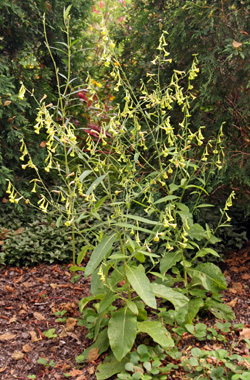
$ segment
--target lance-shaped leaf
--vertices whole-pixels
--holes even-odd
[[[118,310],[113,313],[109,322],[108,327],[108,335],[111,348],[117,360],[121,361],[124,356],[130,351],[134,343],[136,337],[137,327],[137,319],[136,315],[129,310],[127,306]]]
[[[163,273],[167,272],[169,269],[173,267],[176,263],[182,259],[182,256],[181,251],[177,250],[178,251],[171,251],[165,254],[165,256],[161,259],[160,264],[160,272]]]
[[[146,276],[144,267],[141,264],[137,267],[127,266],[126,271],[127,277],[130,284],[135,291],[146,304],[151,307],[156,309],[157,308],[156,301],[154,294],[151,287],[151,284],[147,276]]]
[[[117,234],[115,233],[109,236],[105,236],[102,240],[96,247],[91,255],[90,259],[86,267],[85,273],[85,277],[87,277],[94,272],[94,271],[101,262],[107,255],[111,249],[113,244],[116,240],[117,238]]]
[[[186,296],[175,290],[162,284],[153,283],[155,284],[151,284],[152,289],[156,297],[163,298],[167,300],[173,304],[176,310],[186,305],[189,301],[189,300]]]
[[[159,344],[164,348],[169,348],[174,346],[174,342],[170,334],[166,329],[160,322],[156,321],[145,321],[143,322],[138,322],[138,332],[142,332],[148,334],[155,342]]]
[[[104,179],[107,176],[105,175],[101,175],[103,176],[98,177],[91,185],[86,192],[86,195],[90,195],[96,188]]]
[[[188,273],[192,279],[191,284],[192,286],[201,285],[206,289],[213,292],[217,293],[225,289],[226,289],[226,281],[221,271],[217,266],[212,263],[205,263],[197,265],[195,268],[190,268],[188,269]]]
[[[199,250],[195,256],[192,261],[193,261],[199,257],[203,257],[209,254],[214,255],[212,256],[220,257],[218,253],[216,251],[211,248],[204,248],[200,250]]]

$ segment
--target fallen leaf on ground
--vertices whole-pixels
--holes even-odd
[[[36,278],[37,281],[44,284],[45,283],[47,282],[42,278]]]
[[[230,270],[236,273],[243,272],[243,271],[247,271],[249,269],[245,266],[239,267],[232,266],[234,267],[229,268],[232,269]]]
[[[31,337],[31,342],[36,342],[40,340],[37,336],[36,332],[34,331],[29,331],[29,333]]]
[[[24,354],[20,351],[16,351],[10,356],[15,360],[20,360],[24,358]]]
[[[69,375],[72,375],[70,376],[75,377],[79,375],[82,375],[82,371],[81,370],[73,369],[70,373],[69,371]]]
[[[243,280],[247,280],[250,279],[250,275],[246,273],[241,276],[241,277]]]
[[[73,313],[78,307],[75,302],[67,303],[64,302],[59,305],[59,310],[65,310],[70,313]]]
[[[9,292],[14,293],[15,291],[16,290],[12,287],[7,285],[5,285],[5,290]]]
[[[23,346],[22,349],[25,353],[27,353],[31,351],[32,349],[30,345],[28,344],[27,344]]]
[[[0,373],[5,371],[7,368],[8,367],[4,367],[0,368]]]
[[[36,320],[41,321],[46,319],[44,315],[38,312],[34,312],[33,314]]]
[[[233,308],[236,306],[238,299],[239,298],[234,298],[234,299],[227,303],[227,305]]]
[[[66,326],[66,331],[71,332],[69,331],[74,331],[74,328],[77,322],[77,320],[78,319],[74,318],[69,317],[68,319],[67,317]]]
[[[62,325],[62,330],[60,334],[59,335],[60,338],[63,338],[67,336],[68,334],[65,327],[63,326]]]
[[[213,350],[218,350],[222,348],[223,346],[217,343],[213,344],[212,348],[213,346]]]
[[[9,333],[7,331],[7,333],[0,335],[0,341],[11,340],[15,338],[16,336],[15,334]]]
[[[87,380],[86,376],[82,375],[78,377],[77,376],[76,380]]]
[[[88,369],[88,373],[91,375],[95,373],[95,367],[93,366],[89,368]]]
[[[240,332],[240,336],[243,338],[250,339],[250,328],[242,328],[244,329]]]
[[[242,295],[244,291],[243,288],[242,284],[237,282],[232,282],[232,285],[230,289],[228,290],[232,293],[235,293],[236,295],[236,293],[240,295]]]
[[[23,282],[22,285],[23,286],[27,289],[28,288],[32,287],[33,286],[31,282],[25,281],[27,282]]]
[[[15,323],[17,320],[15,314],[13,317],[9,319],[9,323]]]
[[[88,360],[91,361],[95,361],[99,356],[99,348],[97,347],[95,347],[91,349],[88,354]]]
[[[14,230],[14,235],[19,235],[23,233],[24,229],[24,227],[20,227],[20,228],[15,231]]]
[[[54,283],[50,283],[50,287],[53,289],[56,289],[58,286],[58,284]]]

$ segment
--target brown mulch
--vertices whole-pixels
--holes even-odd
[[[32,268],[23,268],[3,266],[0,269],[0,379],[9,380],[19,379],[28,380],[30,375],[36,375],[36,380],[64,380],[68,378],[76,380],[95,380],[95,371],[102,358],[92,362],[88,362],[78,365],[75,360],[91,342],[86,338],[87,331],[84,327],[76,325],[80,314],[78,308],[78,301],[89,294],[90,282],[82,277],[75,285],[69,281],[73,275],[69,270],[69,265],[53,265],[43,264]],[[223,294],[224,301],[232,307],[236,315],[235,323],[243,323],[246,329],[250,327],[250,244],[237,253],[231,253],[221,267],[228,283],[228,288]],[[55,312],[66,310],[66,323],[56,322]],[[40,357],[55,363],[51,366],[45,366],[36,362]],[[47,338],[43,333],[54,328],[55,338]]]

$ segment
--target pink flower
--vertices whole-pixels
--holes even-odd
[[[104,8],[103,7],[103,2],[101,1],[100,0],[99,5],[100,9]]]
[[[98,13],[97,14],[100,12],[96,10],[95,6],[92,7],[94,13]]]

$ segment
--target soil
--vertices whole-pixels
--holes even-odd
[[[7,380],[21,379],[26,380],[33,378],[41,380],[64,380],[68,378],[76,380],[89,380],[96,379],[95,374],[97,365],[104,359],[103,355],[96,360],[79,365],[75,360],[91,343],[86,337],[87,331],[84,327],[77,324],[80,314],[78,308],[78,304],[81,299],[89,294],[90,282],[82,276],[78,282],[74,284],[70,281],[73,274],[69,270],[70,264],[63,265],[59,264],[53,265],[44,264],[31,268],[26,268],[2,266],[0,272],[0,379]],[[234,323],[243,323],[247,330],[250,326],[250,243],[243,250],[229,254],[221,267],[228,283],[228,289],[222,293],[224,301],[231,306],[236,316]],[[178,345],[180,350],[184,350],[190,342],[183,338]],[[56,321],[60,316],[54,314],[64,310],[66,322]],[[183,379],[181,373],[169,374],[169,379]],[[205,321],[211,324],[215,322],[211,316],[211,321]],[[48,330],[53,337],[46,337]],[[209,345],[209,341],[203,344]],[[39,365],[38,360],[43,362]]]

